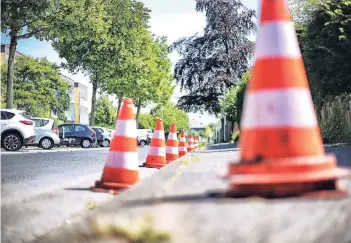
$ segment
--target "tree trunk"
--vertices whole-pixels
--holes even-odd
[[[118,99],[118,102],[117,113],[119,113],[119,109],[120,110],[123,99],[121,95]]]
[[[139,127],[139,117],[141,106],[141,102],[139,101],[138,100],[137,105],[136,120],[136,124],[138,130]]]
[[[13,107],[14,94],[13,90],[13,86],[14,66],[14,62],[16,49],[17,43],[17,37],[16,35],[12,35],[11,38],[9,52],[8,65],[7,80],[7,84],[6,103],[6,108],[8,109],[12,109]]]
[[[98,80],[98,76],[99,75],[95,74],[95,78],[92,79],[92,95],[91,106],[90,121],[90,125],[93,126],[95,125],[95,113],[96,97]]]

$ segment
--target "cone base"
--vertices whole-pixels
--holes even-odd
[[[341,199],[345,198],[349,196],[347,191],[342,189],[338,188],[336,180],[332,180],[328,181],[324,181],[305,183],[278,184],[268,184],[246,185],[231,185],[231,188],[223,195],[224,197],[241,198],[256,196],[266,198],[279,198],[296,197],[300,197],[308,199]]]
[[[179,152],[179,158],[184,156],[188,153],[185,152]]]
[[[100,181],[96,181],[95,184],[91,189],[94,192],[102,192],[116,194],[125,189],[129,188],[132,185],[120,183],[106,182]]]
[[[337,179],[348,176],[351,172],[347,169],[337,168],[335,156],[331,155],[325,156],[316,156],[288,158],[270,159],[265,159],[256,163],[243,161],[238,164],[232,163],[229,168],[229,175],[225,177],[229,180],[230,188],[226,195],[233,197],[252,196],[273,197],[283,197],[298,196],[307,193],[313,193],[321,191],[335,192],[339,191],[336,182]]]
[[[163,164],[157,163],[145,163],[145,166],[149,168],[159,168],[157,169],[164,167],[166,164],[161,163]]]
[[[167,163],[169,163],[178,159],[179,158],[178,154],[166,154],[166,159]]]

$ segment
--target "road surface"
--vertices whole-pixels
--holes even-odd
[[[38,236],[87,211],[103,202],[110,200],[115,196],[103,193],[93,193],[88,189],[94,182],[100,178],[105,162],[108,150],[103,149],[91,149],[76,151],[63,151],[36,153],[20,153],[2,154],[1,163],[2,198],[1,203],[2,242],[22,242],[31,240]],[[140,168],[140,174],[143,179],[158,170],[154,169]],[[139,160],[143,161],[147,155],[148,147],[139,148]]]

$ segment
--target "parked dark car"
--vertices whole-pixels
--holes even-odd
[[[92,128],[96,133],[97,141],[97,145],[103,147],[110,147],[111,135],[105,128],[101,127],[92,127]]]
[[[83,124],[63,124],[58,127],[59,129],[59,136],[61,140],[61,145],[67,145],[80,146],[84,148],[90,148],[92,144],[96,143],[97,141],[96,134],[97,133],[88,126]]]

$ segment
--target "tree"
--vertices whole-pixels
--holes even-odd
[[[24,39],[29,38],[33,36],[42,39],[47,39],[48,35],[64,40],[63,36],[79,35],[83,39],[91,34],[91,29],[97,29],[104,24],[100,16],[102,8],[99,0],[79,0],[75,1],[65,0],[56,1],[44,0],[39,1],[35,0],[3,0],[1,3],[2,12],[1,19],[1,31],[10,36],[10,43],[8,63],[8,69],[6,78],[7,82],[7,95],[6,100],[7,108],[13,108],[13,86],[14,58],[18,41]]]
[[[175,122],[178,130],[188,130],[189,128],[189,119],[187,113],[181,109],[177,107],[174,103],[170,102],[168,102],[164,105],[158,105],[150,111],[150,113],[154,118],[158,117],[162,119],[163,119],[164,127],[165,127],[165,131],[168,131],[172,123]]]
[[[221,110],[222,114],[232,121],[236,121],[240,127],[240,123],[243,109],[244,98],[247,84],[250,78],[250,72],[247,72],[242,75],[242,77],[237,86],[233,87],[226,93],[225,97],[221,100],[220,105],[221,103]]]
[[[142,129],[153,129],[155,127],[156,121],[156,117],[153,116],[149,114],[141,113],[140,112],[139,119],[139,128]]]
[[[205,137],[207,138],[212,136],[213,132],[212,127],[208,125],[208,126],[205,127]]]
[[[305,64],[310,86],[313,99],[318,111],[319,111],[325,101],[343,93],[351,93],[351,64],[350,60],[351,52],[351,19],[350,15],[351,9],[351,0],[327,0],[317,4],[308,21],[303,26],[298,35],[303,57]]]
[[[96,108],[95,121],[98,126],[106,127],[110,128],[114,128],[114,124],[116,119],[116,115],[117,111],[113,104],[113,102],[105,95],[101,95],[97,100],[96,104]]]
[[[174,72],[177,83],[180,84],[182,90],[188,93],[180,98],[178,104],[187,111],[194,111],[205,110],[211,113],[218,113],[220,110],[219,99],[223,94],[223,88],[229,88],[236,85],[242,74],[247,71],[249,62],[252,56],[252,49],[253,43],[247,38],[255,29],[255,25],[252,19],[255,17],[255,11],[247,9],[239,0],[230,0],[226,1],[220,0],[196,0],[196,11],[205,12],[207,21],[203,36],[196,36],[180,39],[171,46],[171,50],[175,50],[183,57],[176,63]]]
[[[14,71],[14,104],[17,109],[24,110],[31,116],[50,117],[52,112],[61,120],[66,120],[65,113],[69,108],[70,104],[70,99],[69,95],[70,91],[70,86],[59,74],[57,65],[51,63],[44,58],[38,59],[27,57],[18,57],[16,60],[16,65]],[[6,86],[6,82],[7,70],[2,67],[1,72],[2,88]],[[3,89],[2,96],[2,102],[6,100],[6,89]]]

